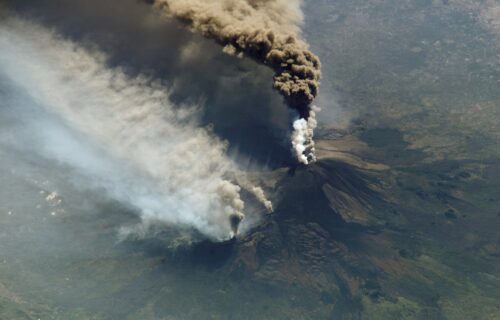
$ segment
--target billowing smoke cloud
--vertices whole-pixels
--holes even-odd
[[[171,15],[186,22],[199,32],[208,37],[213,38],[224,46],[224,52],[234,55],[247,55],[275,70],[274,86],[284,97],[289,106],[298,111],[301,119],[294,124],[294,129],[302,131],[294,133],[293,144],[300,162],[306,164],[315,160],[312,136],[310,132],[314,129],[309,120],[311,113],[311,104],[319,92],[319,83],[321,75],[319,58],[309,51],[307,44],[299,38],[299,26],[303,19],[300,8],[301,1],[297,0],[181,0],[154,0],[155,5],[163,9]]]
[[[227,179],[237,170],[226,155],[227,144],[215,137],[209,129],[199,127],[196,116],[197,106],[174,107],[170,101],[168,88],[158,82],[143,76],[131,77],[118,68],[106,67],[106,57],[98,52],[90,52],[74,43],[60,38],[57,34],[34,24],[16,19],[8,19],[0,23],[0,73],[14,86],[30,97],[32,112],[39,113],[31,124],[35,133],[33,139],[38,139],[28,150],[53,161],[55,165],[68,166],[80,174],[73,182],[87,188],[101,188],[111,197],[139,209],[145,225],[162,223],[188,229],[193,228],[215,240],[227,239],[235,235],[243,218],[244,204],[240,197],[240,187]],[[18,101],[13,97],[10,106],[13,113],[20,112]]]

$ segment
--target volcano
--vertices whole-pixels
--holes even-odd
[[[498,58],[497,6],[494,1],[471,1],[227,0],[193,1],[71,0],[0,0],[0,269],[0,319],[150,320],[229,319],[440,320],[499,319],[500,311],[499,195],[500,185]],[[293,60],[270,49],[286,50],[288,44],[310,59],[288,52]],[[315,153],[299,162],[304,148]],[[319,88],[319,61],[321,57],[321,93]],[[305,71],[298,62],[314,68]]]

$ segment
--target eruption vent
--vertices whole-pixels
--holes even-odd
[[[301,0],[155,0],[155,5],[164,10],[174,17],[186,22],[196,30],[206,36],[214,39],[224,46],[224,53],[240,56],[244,54],[262,63],[267,65],[275,71],[274,86],[284,97],[289,107],[297,111],[302,121],[306,123],[308,134],[301,132],[293,134],[293,143],[299,161],[306,164],[314,160],[314,150],[311,132],[314,126],[307,125],[311,116],[311,104],[318,94],[321,74],[320,69],[320,62],[317,56],[308,50],[308,46],[299,36],[300,32],[299,27],[303,19],[300,8]],[[295,130],[304,130],[303,126],[294,125]],[[298,135],[306,139],[295,139]]]

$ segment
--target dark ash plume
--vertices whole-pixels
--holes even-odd
[[[191,0],[155,0],[154,4],[174,17],[184,21],[206,37],[212,38],[224,46],[224,52],[233,55],[240,56],[244,54],[270,67],[275,71],[274,86],[283,96],[289,106],[297,111],[302,119],[307,121],[311,114],[311,104],[318,94],[321,75],[319,58],[309,51],[306,43],[300,39],[298,27],[302,21],[302,15],[300,9],[300,0]],[[301,146],[303,157],[299,157],[299,161],[307,163],[314,160],[314,145],[311,134],[311,141],[305,141],[305,147]]]

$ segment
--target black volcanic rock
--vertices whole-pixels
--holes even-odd
[[[374,173],[361,170],[346,163],[335,161],[326,161],[298,169],[291,175],[285,175],[279,183],[278,193],[281,198],[274,214],[267,216],[268,220],[240,241],[236,260],[243,265],[260,280],[265,282],[296,283],[326,291],[351,290],[342,282],[349,282],[353,271],[367,273],[372,272],[358,253],[357,242],[372,229],[367,221],[363,224],[354,221],[355,219],[346,220],[341,211],[352,209],[368,212],[371,206],[384,204],[383,197],[374,189],[378,179]]]

